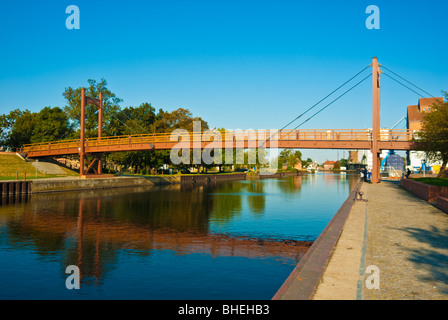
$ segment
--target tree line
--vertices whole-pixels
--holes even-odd
[[[65,107],[45,107],[36,113],[26,109],[22,110],[18,109],[13,110],[7,114],[0,115],[0,144],[4,149],[8,148],[14,151],[26,144],[37,143],[80,138],[81,98],[81,87],[77,88],[67,87],[63,93],[66,103]],[[89,78],[86,90],[86,96],[97,99],[101,91],[103,99],[103,136],[135,135],[162,132],[170,132],[178,128],[192,130],[193,121],[200,121],[203,130],[208,129],[208,123],[199,117],[195,117],[188,109],[180,108],[170,112],[161,108],[157,111],[150,103],[144,102],[137,106],[119,107],[123,101],[108,89],[106,80],[97,81]],[[155,151],[127,152],[112,153],[106,155],[108,161],[121,166],[126,169],[130,168],[138,172],[152,168],[157,168],[165,164],[169,164],[169,151]],[[98,136],[98,108],[91,104],[86,104],[85,134],[86,138]]]
[[[66,103],[64,107],[45,107],[36,113],[26,109],[22,110],[18,109],[13,110],[7,114],[0,115],[0,147],[9,148],[14,151],[26,144],[37,143],[80,138],[81,98],[81,87],[77,88],[67,87],[63,93]],[[193,122],[198,120],[201,124],[201,131],[209,130],[208,123],[200,117],[194,116],[188,109],[180,108],[170,112],[161,108],[157,110],[148,102],[144,102],[137,106],[119,107],[123,100],[109,90],[105,78],[98,81],[89,78],[86,90],[86,96],[97,100],[100,92],[103,98],[103,136],[111,136],[134,135],[167,132],[171,132],[176,129],[184,129],[193,133]],[[207,170],[214,165],[207,165],[191,156],[191,163],[182,163],[175,166],[170,162],[170,150],[152,150],[150,151],[120,152],[106,154],[106,163],[112,163],[119,166],[125,171],[130,169],[137,173],[150,173],[151,169],[156,169],[168,164],[179,170],[186,170],[194,166],[199,170]],[[256,152],[255,158],[250,154],[255,150],[248,150],[242,155],[234,150],[233,163],[223,162],[218,166],[220,172],[228,166],[238,163],[237,167],[246,166],[249,158],[256,159],[256,167],[266,162],[266,152]],[[98,108],[92,104],[86,104],[85,133],[86,138],[98,136]]]

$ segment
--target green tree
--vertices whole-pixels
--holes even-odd
[[[24,112],[19,109],[15,109],[8,114],[2,116],[2,136],[3,144],[8,147],[12,148],[14,150],[22,146],[31,142],[36,124],[36,114],[31,112],[25,108]]]
[[[446,176],[446,168],[448,160],[448,92],[443,92],[445,96],[445,102],[436,103],[432,107],[432,112],[425,113],[422,123],[422,128],[417,134],[417,138],[416,142],[418,143],[420,150],[425,152],[429,160],[434,161],[442,161],[442,165],[438,177],[441,177],[444,173]]]
[[[302,166],[303,168],[307,167],[314,162],[313,161],[311,158],[308,158],[305,160],[300,161],[302,162]]]
[[[127,135],[148,134],[153,133],[154,124],[156,116],[155,110],[150,103],[143,103],[138,107],[127,107],[119,111],[114,115],[109,124],[108,131],[109,134],[114,136]]]
[[[98,96],[101,91],[103,98],[103,135],[110,135],[108,128],[110,127],[110,123],[114,117],[120,110],[119,104],[123,101],[107,88],[107,82],[104,78],[99,82],[90,78],[88,81],[89,86],[86,89],[86,96],[94,99],[98,99]],[[74,89],[71,87],[67,87],[64,92],[63,95],[66,100],[67,104],[64,109],[76,128],[79,128],[81,113],[81,87]],[[86,104],[86,118],[85,123],[86,137],[94,137],[98,135],[98,110],[97,106],[90,104]],[[79,130],[74,136],[79,137]]]
[[[167,112],[160,108],[156,115],[154,108],[148,103],[143,103],[138,107],[128,107],[118,111],[110,122],[109,131],[112,135],[140,135],[150,143],[150,139],[143,136],[144,134],[163,133],[171,132],[176,129],[184,129],[191,133],[193,130],[193,121],[200,121],[202,131],[208,129],[208,124],[199,117],[193,117],[192,113],[187,109],[179,108],[171,112]],[[178,165],[171,164],[169,150],[151,150],[149,151],[127,152],[110,154],[109,159],[115,163],[120,165],[127,169],[131,168],[135,172],[140,172],[142,169],[147,170],[160,168],[163,164],[169,164],[176,169],[188,168],[199,159],[194,159],[192,149],[190,152],[190,163],[182,163]],[[201,158],[198,166],[205,168]]]
[[[302,161],[302,153],[298,150],[297,149],[294,153],[295,157],[300,161]]]
[[[288,167],[293,168],[299,163],[299,160],[294,153],[291,152],[287,159]]]
[[[338,159],[334,164],[334,165],[333,169],[336,170],[340,170],[341,166],[341,163]]]
[[[73,132],[72,126],[69,121],[67,114],[59,107],[45,107],[39,112],[34,116],[35,125],[31,139],[31,143],[36,143],[43,142],[60,140],[70,136]]]
[[[26,109],[22,111],[19,109],[12,110],[9,114],[0,116],[1,131],[0,132],[0,144],[5,145],[13,149],[19,148],[25,144],[54,141],[69,136],[72,132],[72,128],[68,118],[61,108],[57,107],[46,107],[37,113],[33,113]]]
[[[292,153],[293,152],[289,149],[284,149],[279,153],[278,160],[278,168],[281,169],[285,163],[286,165],[288,161],[288,159]]]
[[[299,162],[301,162],[302,153],[301,152],[297,150],[294,152],[290,149],[283,149],[280,153],[278,159],[278,169],[282,168],[285,164],[290,168],[294,168]]]
[[[187,109],[179,108],[171,112],[167,112],[160,109],[156,116],[154,125],[153,132],[157,132],[161,133],[170,132],[176,129],[182,129],[186,130],[191,133],[193,132],[193,122],[198,120],[201,124],[201,130],[202,132],[208,129],[208,125],[206,121],[199,117],[193,117],[193,114]]]
[[[4,115],[0,115],[0,147],[6,145],[6,140],[8,136],[8,132],[9,124],[7,116],[3,114]]]

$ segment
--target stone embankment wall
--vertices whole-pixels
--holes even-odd
[[[76,178],[58,179],[47,179],[33,180],[31,184],[31,193],[59,192],[66,191],[97,189],[119,188],[124,187],[147,186],[155,185],[155,183],[140,177],[115,177],[111,178],[105,178],[83,179]]]
[[[161,185],[176,184],[189,185],[206,184],[224,181],[246,180],[246,172],[239,174],[227,174],[219,175],[215,174],[183,175],[161,176],[152,176],[134,177],[129,176],[107,177],[102,178],[98,177],[85,179],[73,178],[43,179],[31,181],[31,193],[59,192],[81,190],[104,189],[112,188],[133,187]]]
[[[402,179],[401,184],[403,188],[421,198],[422,199],[434,204],[440,209],[448,214],[448,187],[435,186],[426,184],[416,181],[409,179]]]
[[[83,179],[76,177],[41,179],[27,181],[27,192],[32,193],[63,192],[65,191],[86,190],[103,189],[129,187],[152,186],[157,185],[180,184],[184,186],[190,186],[208,184],[227,181],[234,181],[250,179],[255,179],[278,178],[282,177],[302,175],[304,173],[298,172],[279,172],[279,173],[268,175],[253,174],[249,176],[245,173],[225,174],[209,174],[187,175],[157,176],[147,176],[139,177],[129,176],[107,177],[98,177]],[[8,188],[8,192],[13,189],[8,185],[1,190]]]

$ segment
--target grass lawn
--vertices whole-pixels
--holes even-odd
[[[21,181],[24,177],[24,173],[26,172],[27,179],[36,179],[36,170],[32,164],[23,160],[16,155],[0,155],[0,180],[16,180],[16,172],[20,173],[19,174],[19,178]],[[58,177],[58,175],[50,174],[45,175],[37,170],[37,178],[47,178]],[[67,174],[61,176],[74,176],[78,174],[75,171],[69,170],[65,168],[61,167]]]
[[[448,178],[437,178],[425,177],[423,178],[412,178],[412,180],[427,184],[431,185],[438,186],[448,187]]]

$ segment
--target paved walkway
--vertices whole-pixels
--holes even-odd
[[[340,238],[313,299],[332,299],[397,300],[401,299],[448,300],[448,215],[421,199],[409,193],[393,182],[383,182],[377,185],[364,184],[362,190],[369,202],[355,202]],[[367,266],[376,266],[379,273],[378,289],[368,289],[365,281],[372,273],[366,273]]]
[[[42,162],[32,162],[31,164],[39,171],[44,174],[50,174],[63,175],[67,174],[61,167],[55,164],[49,162],[45,162],[41,161]]]

